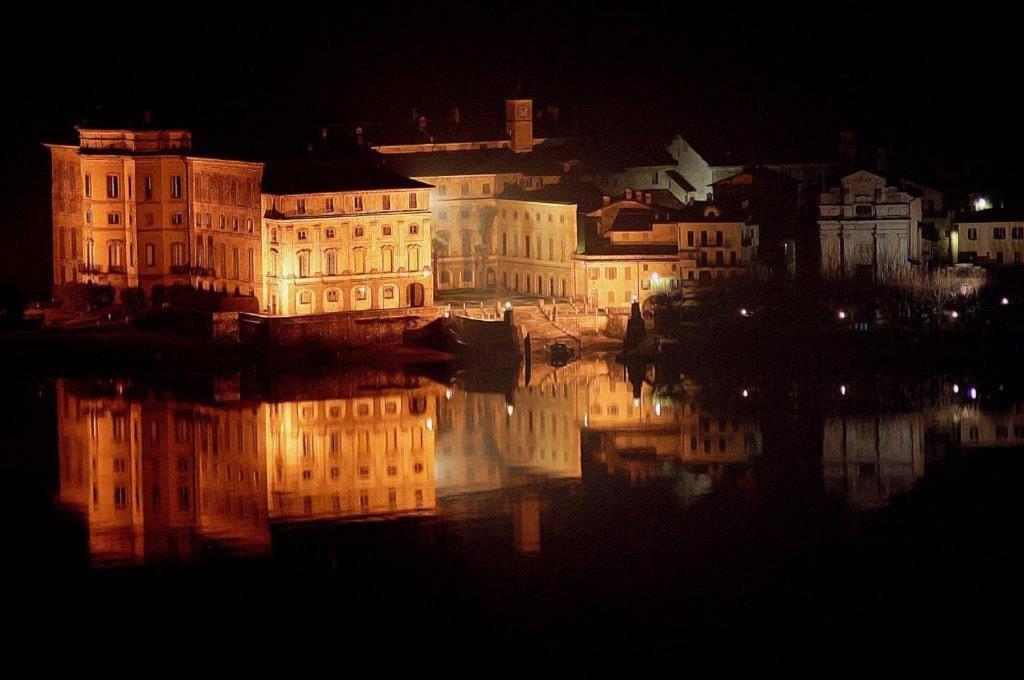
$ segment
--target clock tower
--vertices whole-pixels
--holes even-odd
[[[533,108],[531,99],[507,99],[506,104],[506,126],[511,142],[510,147],[515,153],[530,152],[533,147]]]

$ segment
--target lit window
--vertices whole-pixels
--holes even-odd
[[[107,175],[107,198],[115,199],[119,197],[119,177],[116,175]]]
[[[182,197],[182,179],[180,175],[172,175],[170,179],[170,187],[171,197],[177,199]]]

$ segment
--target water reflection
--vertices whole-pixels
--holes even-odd
[[[852,382],[786,388],[784,396],[756,398],[765,391],[754,385],[700,385],[678,374],[647,367],[628,370],[608,358],[594,358],[557,368],[535,366],[529,375],[465,374],[450,382],[402,372],[373,371],[316,379],[282,379],[269,389],[251,389],[230,381],[202,397],[163,392],[125,380],[59,380],[57,387],[61,503],[79,513],[87,530],[89,551],[96,564],[192,560],[209,549],[235,554],[271,553],[276,530],[298,523],[346,523],[417,518],[429,522],[463,522],[497,517],[511,526],[512,548],[525,555],[543,551],[545,519],[554,490],[587,486],[591,473],[636,487],[670,480],[682,505],[725,489],[754,489],[759,483],[758,466],[777,457],[764,432],[781,432],[775,449],[790,445],[793,424],[782,402],[796,397],[813,404],[801,426],[817,427],[820,450],[803,452],[820,465],[822,487],[844,497],[853,508],[875,508],[914,486],[948,449],[1024,445],[1024,407],[1007,395],[986,400],[950,381],[935,380],[895,399],[877,399],[877,390]]]

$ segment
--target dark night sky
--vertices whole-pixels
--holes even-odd
[[[48,169],[39,141],[64,135],[83,117],[133,115],[150,108],[160,121],[191,126],[199,140],[257,135],[266,139],[302,138],[323,124],[382,116],[457,101],[498,101],[513,92],[517,79],[537,100],[557,101],[564,115],[580,121],[608,120],[641,128],[651,122],[676,126],[692,138],[733,138],[738,149],[787,146],[832,150],[840,129],[854,129],[865,143],[885,145],[891,155],[909,157],[924,169],[949,168],[980,184],[1004,188],[1011,199],[1020,179],[1018,164],[1024,133],[1012,123],[1020,80],[1014,26],[994,9],[972,4],[971,14],[946,12],[935,2],[927,13],[883,5],[830,3],[810,9],[744,8],[734,1],[699,12],[686,2],[664,10],[651,3],[619,3],[605,10],[592,3],[477,3],[474,9],[435,3],[407,6],[376,2],[359,11],[338,4],[330,11],[317,8],[219,11],[190,2],[177,6],[183,18],[142,16],[139,3],[104,14],[25,18],[27,46],[6,40],[0,48],[6,91],[3,166],[4,227],[17,245],[0,253],[0,280],[15,280],[34,293],[45,290],[49,277]]]

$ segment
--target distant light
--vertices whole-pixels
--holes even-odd
[[[638,302],[638,296],[635,292],[633,295],[632,293],[632,302],[634,303]]]
[[[640,399],[636,398],[635,397],[633,403],[634,407],[639,407],[640,405]]]
[[[425,267],[422,271],[422,275],[425,279],[431,276],[432,272],[431,268],[428,266],[429,267]]]
[[[749,311],[745,308],[740,308],[739,312],[741,316],[746,317],[749,315]]]
[[[588,427],[589,423],[589,416],[590,415],[586,414],[584,415],[584,419],[583,421],[584,427]]]
[[[510,301],[506,301],[505,305],[504,306],[505,310],[510,310],[512,309],[512,305]]]
[[[840,394],[845,396],[847,393],[847,386],[845,385],[841,385],[840,388]]]
[[[432,431],[433,425],[433,423],[432,418],[427,417],[425,425],[428,431]]]
[[[451,308],[450,304],[449,304],[445,306],[444,312],[443,314],[444,318],[449,318],[451,314]]]
[[[445,392],[445,399],[450,400],[452,396],[452,392],[451,389],[446,389]]]
[[[845,311],[843,310],[839,310],[837,314],[838,320],[842,320],[846,319],[847,315]]]
[[[959,315],[957,311],[956,312],[955,310],[951,312],[951,318],[956,319],[957,319]]]
[[[1009,304],[1009,300],[1006,296],[1002,297],[1000,303],[1005,306]]]
[[[958,394],[960,390],[959,385],[957,384],[953,384],[952,389],[952,390],[954,394]]]
[[[660,402],[655,402],[655,415],[660,417],[661,413],[661,406]]]
[[[976,400],[978,394],[976,388],[972,387],[968,390],[968,394],[971,400]]]
[[[975,211],[987,210],[992,208],[992,202],[986,197],[980,196],[976,198],[973,204]]]
[[[514,408],[512,404],[508,404],[506,409],[508,417],[509,416],[513,415]]]
[[[653,272],[651,275],[651,280],[655,282],[657,282],[658,281],[660,277],[658,272]]]
[[[742,393],[742,397],[746,398],[749,397],[749,392],[747,389],[743,389],[741,395]]]

